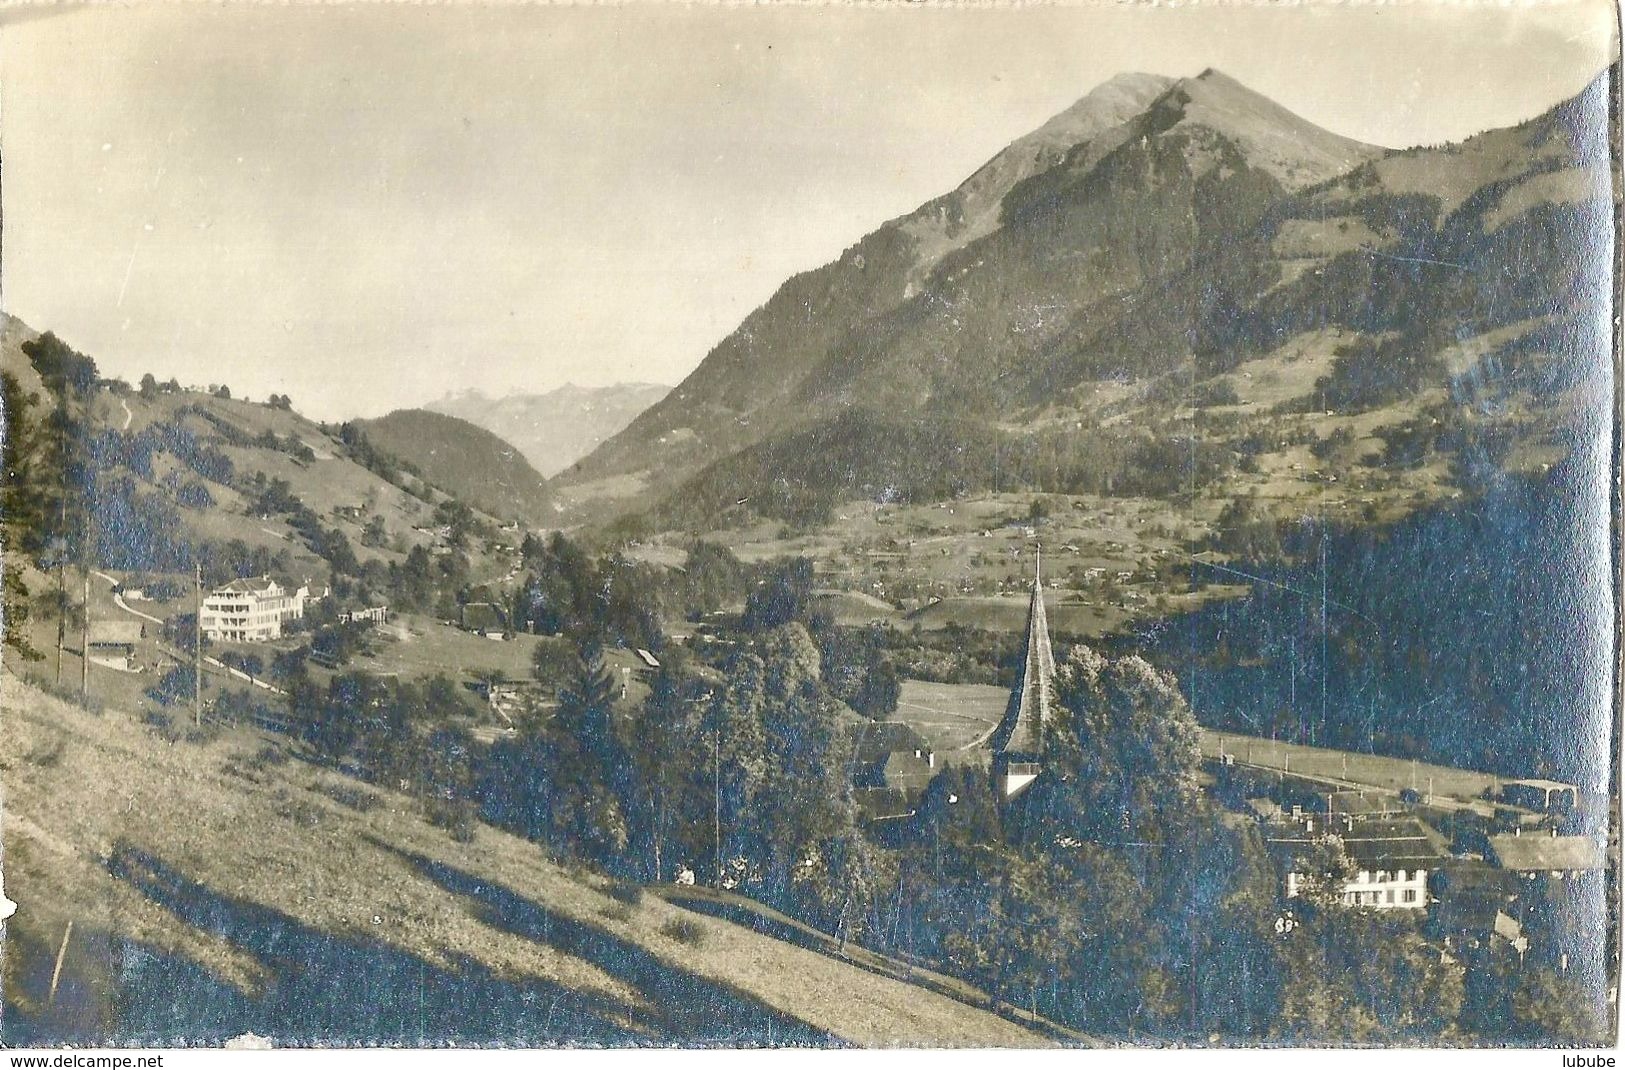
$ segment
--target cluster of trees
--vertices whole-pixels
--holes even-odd
[[[250,510],[261,515],[285,515],[290,525],[313,553],[327,561],[335,576],[359,577],[364,573],[347,536],[340,528],[323,524],[319,515],[294,494],[287,481],[275,478],[266,479],[263,473],[256,472],[245,488],[250,497]]]
[[[532,716],[515,737],[493,747],[481,799],[488,818],[546,843],[556,850],[644,880],[669,880],[683,864],[713,880],[740,884],[751,894],[849,936],[860,929],[883,865],[880,851],[861,834],[849,784],[851,715],[822,681],[818,648],[803,626],[791,621],[740,645],[721,672],[691,665],[679,651],[670,651],[646,701],[623,716],[614,706],[616,687],[595,646],[586,646],[554,712]]]
[[[154,399],[161,394],[177,394],[182,392],[182,388],[177,379],[173,378],[166,383],[160,384],[152,373],[148,372],[144,374],[139,382],[138,393],[141,398],[148,400]]]
[[[1606,780],[1572,744],[1576,724],[1590,724],[1594,713],[1577,695],[1577,682],[1596,678],[1575,646],[1549,625],[1586,594],[1575,519],[1587,492],[1583,466],[1562,464],[1540,478],[1502,478],[1482,494],[1447,506],[1421,510],[1379,531],[1365,525],[1304,519],[1272,524],[1242,499],[1221,520],[1221,545],[1234,555],[1228,566],[1260,578],[1249,598],[1218,602],[1146,626],[1136,642],[1186,681],[1200,680],[1204,723],[1245,732],[1279,729],[1285,738],[1365,752],[1411,756],[1510,776],[1544,776],[1574,784]],[[1325,572],[1326,611],[1322,612],[1322,559],[1336,564]],[[1552,709],[1552,717],[1528,717],[1528,709]]]
[[[295,667],[285,680],[290,732],[324,759],[372,781],[416,795],[429,803],[430,814],[460,837],[469,836],[474,810],[472,799],[476,765],[476,745],[470,732],[473,712],[458,685],[443,675],[419,682],[379,678],[361,672],[335,675],[323,688],[300,667]]]
[[[301,462],[309,464],[315,460],[315,451],[293,434],[283,439],[270,429],[266,429],[256,436],[249,434],[216,413],[200,406],[177,409],[177,416],[184,412],[193,412],[209,422],[229,445],[245,448],[258,448],[284,452]]]
[[[408,474],[421,481],[421,473],[412,465],[376,448],[372,443],[361,426],[353,421],[346,421],[337,427],[337,437],[345,447],[351,459],[386,481],[420,497],[424,497],[423,489],[405,478]],[[325,430],[332,431],[331,425],[323,425]]]
[[[520,547],[526,575],[510,600],[510,618],[515,629],[547,634],[564,634],[578,641],[662,649],[665,641],[661,620],[661,604],[669,601],[674,587],[664,570],[616,554],[599,559],[559,532],[544,540],[530,534]]]
[[[6,549],[3,566],[5,646],[29,661],[41,656],[30,643],[24,623],[29,618],[30,595],[22,573],[24,554],[47,570],[89,565],[92,553],[93,484],[96,471],[91,443],[90,404],[98,382],[96,363],[49,332],[21,345],[49,396],[48,400],[25,390],[19,378],[8,372],[0,375],[0,393],[6,424],[3,446],[4,479],[0,481],[0,517]],[[66,620],[58,613],[59,640]]]

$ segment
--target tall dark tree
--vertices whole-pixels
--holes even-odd
[[[762,712],[764,775],[753,812],[768,894],[784,895],[797,867],[815,860],[825,841],[845,836],[857,819],[850,791],[850,739],[841,729],[838,703],[828,695],[821,681],[818,649],[802,625],[793,622],[767,633],[761,643],[764,678]]]
[[[616,729],[613,706],[618,687],[597,646],[589,644],[581,648],[576,678],[560,693],[559,706],[547,736],[553,753],[553,779],[549,789],[552,836],[561,849],[606,864],[621,858],[629,843],[629,830],[623,801],[629,769],[625,746]]]
[[[638,742],[630,754],[636,778],[631,794],[634,849],[646,878],[657,881],[667,878],[679,864],[695,862],[699,856],[698,829],[708,828],[710,793],[704,790],[711,756],[702,724],[703,709],[711,697],[703,681],[689,673],[683,659],[676,650],[669,651],[651,685],[650,695],[636,712],[631,736]],[[686,827],[691,833],[685,844],[683,833]]]
[[[699,727],[704,751],[701,757],[702,796],[710,801],[702,826],[707,832],[704,857],[709,878],[720,881],[727,860],[754,854],[757,842],[753,821],[754,803],[767,775],[763,724],[766,668],[761,658],[748,650],[739,650],[727,661],[725,683],[715,691]]]
[[[747,597],[742,626],[749,631],[769,631],[794,621],[805,621],[810,608],[813,576],[812,561],[803,557],[798,557],[777,568],[751,590]]]
[[[1134,656],[1109,661],[1085,646],[1074,647],[1059,665],[1056,678],[1058,713],[1045,728],[1046,773],[1031,791],[1032,798],[1023,808],[1034,838],[1072,836],[1106,844],[1163,842],[1198,802],[1199,728],[1174,679]]]

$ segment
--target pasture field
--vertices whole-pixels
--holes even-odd
[[[1394,792],[1409,789],[1462,802],[1474,801],[1487,789],[1496,789],[1503,780],[1491,774],[1378,755],[1295,744],[1204,728],[1200,745],[1204,757],[1217,758],[1221,751],[1233,754],[1240,764],[1360,785]]]
[[[965,749],[990,733],[1004,715],[1009,696],[1008,689],[990,685],[970,684],[944,684],[909,679],[904,681],[894,719],[908,724],[932,744],[939,762],[954,765],[981,760],[981,748]]]

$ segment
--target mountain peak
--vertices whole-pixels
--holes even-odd
[[[1096,86],[1080,99],[998,153],[947,196],[929,203],[901,224],[904,230],[917,242],[917,262],[910,277],[920,279],[944,256],[991,232],[997,224],[1003,199],[1016,184],[1055,165],[1077,146],[1100,137],[1140,114],[1176,84],[1167,76],[1125,71]]]
[[[1251,164],[1268,173],[1289,190],[1300,189],[1329,179],[1385,152],[1382,147],[1367,144],[1327,131],[1218,69],[1210,66],[1194,77],[1175,81],[1153,106],[1177,114],[1177,120],[1169,126],[1187,125],[1204,127],[1223,135],[1241,147]]]
[[[1141,72],[1121,72],[1097,86],[1032,132],[1014,142],[988,165],[1012,153],[1024,154],[1043,149],[1065,150],[1101,134],[1137,114],[1176,84],[1173,78]]]

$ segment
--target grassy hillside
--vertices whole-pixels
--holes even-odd
[[[262,571],[324,583],[336,572],[335,555],[354,571],[400,565],[415,548],[435,549],[445,520],[436,513],[451,497],[351,430],[317,425],[289,407],[168,385],[142,390],[109,380],[89,391],[76,429],[93,481],[89,533],[103,568],[129,573],[190,573],[194,561],[201,562],[210,579]],[[0,320],[0,367],[38,400],[23,416],[30,427],[42,427],[54,402],[20,346],[37,334],[21,322],[7,316]],[[510,564],[500,553],[473,539],[466,545],[474,580],[501,577]],[[496,517],[476,512],[469,523],[494,532]]]
[[[6,929],[5,1040],[13,1044],[108,1041],[209,1043],[249,1030],[287,1042],[542,1044],[552,1042],[1032,1046],[1042,1037],[979,1008],[646,896],[615,892],[601,879],[553,864],[533,844],[479,825],[468,844],[427,823],[406,799],[289,758],[252,732],[173,745],[118,711],[88,714],[7,677],[1,684],[8,721],[0,756],[6,779],[4,838],[7,894],[21,905]],[[74,925],[56,1000],[47,999],[54,956],[69,921]]]
[[[431,484],[490,515],[507,520],[543,525],[549,516],[548,497],[543,488],[544,479],[511,443],[464,419],[422,409],[398,410],[376,420],[357,421],[377,447],[411,465]]]

